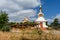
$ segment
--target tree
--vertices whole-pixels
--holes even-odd
[[[57,18],[55,18],[53,22],[50,24],[53,26],[58,26],[59,22]]]
[[[4,25],[5,27],[7,25],[9,20],[8,19],[8,15],[5,11],[1,11],[0,14],[0,29],[2,29]]]
[[[55,18],[53,22],[52,21],[51,26],[55,29],[57,29],[58,28],[59,22],[57,18]]]
[[[48,25],[48,22],[46,22],[46,25]]]

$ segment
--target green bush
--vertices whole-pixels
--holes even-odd
[[[1,30],[4,32],[4,31],[9,32],[10,31],[10,27],[8,26],[3,26]]]

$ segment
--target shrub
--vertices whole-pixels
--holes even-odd
[[[3,26],[1,30],[4,32],[4,31],[9,32],[10,31],[10,27],[8,26]]]

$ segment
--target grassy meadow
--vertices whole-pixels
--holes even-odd
[[[0,31],[0,40],[60,40],[60,34],[53,34],[52,31],[54,30],[52,30],[48,32],[46,32],[48,31],[44,32],[39,29],[34,29],[36,28],[32,29],[27,28],[25,29],[19,31],[21,32],[4,32]]]

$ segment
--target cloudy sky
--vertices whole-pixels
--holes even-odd
[[[15,21],[20,22],[27,16],[31,21],[36,20],[37,16],[38,12],[39,14],[39,10],[40,6],[39,8],[40,4],[40,0],[0,0],[0,10],[6,11],[8,13],[9,19],[10,21],[14,22]],[[45,17],[48,21],[49,22],[53,21],[54,18],[58,18],[60,21],[60,0],[41,0],[42,4],[43,12],[45,15]]]

